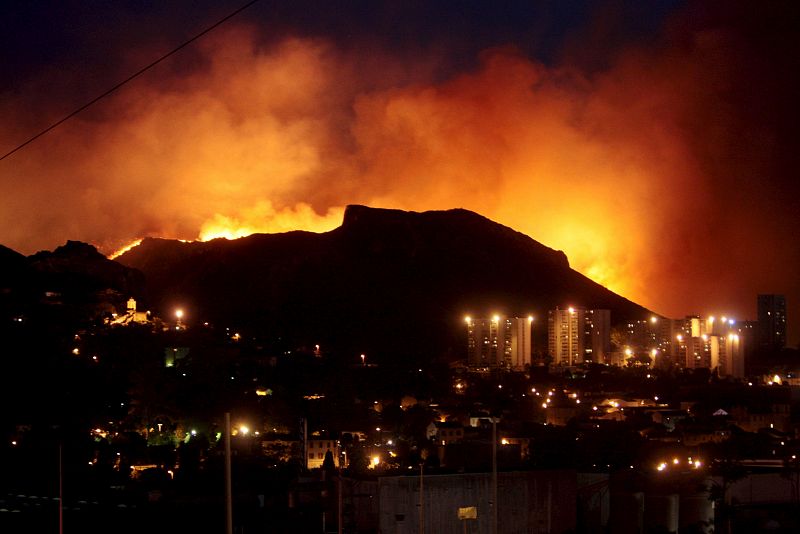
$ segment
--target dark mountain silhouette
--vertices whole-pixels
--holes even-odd
[[[121,307],[129,296],[141,294],[145,282],[142,273],[110,260],[98,252],[94,246],[75,241],[68,242],[52,251],[42,251],[27,257],[0,245],[0,309],[4,315],[25,316],[42,312],[42,306],[50,308],[57,307],[63,308],[59,315],[71,322],[78,322]]]
[[[137,293],[141,291],[144,279],[141,273],[111,260],[100,254],[94,246],[76,241],[69,241],[64,245],[52,251],[41,251],[27,258],[29,264],[38,275],[41,282],[49,291],[76,293],[110,290],[129,293]]]
[[[24,256],[7,247],[0,245],[0,292],[6,292],[28,280],[32,275],[32,270]]]
[[[290,346],[319,344],[349,354],[366,352],[379,361],[395,358],[463,357],[463,315],[481,316],[496,312],[517,315],[536,314],[539,329],[546,329],[545,310],[568,305],[611,309],[613,322],[646,316],[646,309],[612,292],[570,268],[566,256],[522,234],[469,211],[457,210],[417,213],[349,205],[341,227],[326,233],[292,232],[280,234],[258,234],[239,239],[186,243],[172,240],[148,239],[116,260],[146,275],[148,307],[166,315],[175,305],[186,309],[188,323],[208,321],[283,340]]]
[[[0,244],[0,312],[4,316],[18,314],[22,312],[25,303],[34,299],[36,292],[36,274],[24,256]]]

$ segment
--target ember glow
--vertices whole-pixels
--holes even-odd
[[[112,260],[122,255],[131,250],[140,244],[144,240],[140,239],[136,239],[136,240],[116,250],[107,256],[108,258]]]
[[[198,238],[201,242],[217,238],[235,239],[256,233],[278,233],[296,230],[304,230],[318,233],[332,230],[341,224],[344,208],[338,207],[331,208],[325,216],[318,215],[309,205],[302,203],[297,204],[294,208],[286,208],[276,211],[269,202],[264,201],[251,208],[244,209],[238,216],[228,216],[221,214],[216,214],[208,221],[203,224]]]
[[[294,230],[327,231],[340,224],[344,205],[355,203],[419,211],[463,207],[505,224],[567,254],[573,267],[606,286],[663,314],[679,315],[711,305],[751,317],[757,292],[784,293],[791,303],[800,301],[800,281],[788,273],[800,263],[800,250],[792,233],[800,208],[786,154],[787,118],[795,107],[796,72],[787,78],[786,68],[780,26],[768,37],[752,36],[760,18],[781,15],[722,4],[704,14],[687,9],[661,21],[658,35],[613,46],[591,41],[602,33],[601,23],[564,36],[558,59],[541,60],[517,37],[498,37],[458,63],[449,53],[461,40],[452,35],[424,51],[374,43],[353,27],[341,32],[360,46],[333,33],[302,31],[289,23],[275,34],[253,21],[237,21],[195,43],[190,57],[158,68],[0,165],[0,193],[6,201],[0,209],[0,243],[27,253],[78,238],[110,251],[141,236],[204,240]],[[71,106],[49,98],[54,88],[71,88],[77,81],[69,72],[50,69],[28,76],[0,99],[0,145],[6,147]],[[150,50],[137,50],[124,64],[142,64]]]

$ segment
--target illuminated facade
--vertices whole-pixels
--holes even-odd
[[[466,317],[468,350],[467,363],[470,368],[487,370],[500,368],[512,370],[522,370],[531,363],[532,344],[531,333],[532,318],[503,317],[496,315],[490,319]]]
[[[548,351],[554,365],[574,365],[583,362],[583,355],[585,351],[585,322],[584,309],[571,307],[567,309],[557,309],[548,311]]]
[[[309,439],[307,442],[308,457],[307,455],[307,469],[313,469],[322,467],[326,453],[331,452],[333,461],[335,466],[339,467],[340,446],[338,440],[326,439]]]
[[[718,319],[712,316],[705,319],[695,316],[689,316],[684,319],[681,327],[676,337],[677,355],[684,368],[707,368],[715,371],[721,376],[730,376],[741,378],[745,377],[745,356],[746,336],[741,333],[742,328],[732,319],[722,317]]]
[[[571,366],[589,361],[598,362],[606,362],[610,355],[610,310],[588,310],[578,307],[571,307],[566,309],[557,308],[548,312],[548,350],[553,364]]]
[[[137,311],[137,304],[134,298],[130,297],[126,304],[126,313],[123,315],[114,315],[111,321],[111,325],[127,325],[135,323],[140,324],[145,324],[149,323],[151,319],[150,312],[145,312]]]
[[[634,354],[646,353],[651,355],[656,354],[656,358],[667,357],[674,362],[676,355],[676,346],[673,342],[677,334],[683,334],[684,320],[674,320],[655,315],[645,319],[631,321],[625,324],[625,344]]]
[[[606,309],[597,309],[593,310],[587,310],[585,314],[585,334],[588,340],[587,346],[584,350],[584,357],[585,361],[591,361],[597,363],[605,363],[610,357],[611,350],[610,335],[611,327],[610,310]]]
[[[786,347],[786,304],[784,295],[770,294],[761,294],[757,296],[758,312],[758,327],[759,345],[762,349],[773,350],[778,350]]]

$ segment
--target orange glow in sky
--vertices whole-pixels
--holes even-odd
[[[379,52],[341,51],[323,39],[289,37],[268,45],[259,44],[251,27],[230,25],[196,44],[203,65],[188,73],[149,75],[105,101],[95,115],[81,115],[14,157],[13,180],[0,180],[0,197],[15,199],[0,210],[0,243],[26,253],[76,239],[92,242],[107,252],[144,236],[207,240],[298,229],[320,232],[338,227],[347,203],[412,210],[466,208],[524,233],[549,247],[565,251],[572,267],[621,294],[665,315],[678,316],[712,306],[752,316],[740,303],[754,301],[756,292],[784,292],[784,276],[754,263],[754,258],[769,257],[787,234],[780,221],[758,230],[735,224],[735,215],[768,222],[769,206],[746,201],[760,188],[747,178],[759,174],[765,165],[756,157],[736,159],[736,167],[724,167],[733,140],[749,133],[742,129],[717,131],[713,104],[727,81],[719,68],[720,40],[707,35],[668,55],[646,50],[622,51],[604,71],[589,76],[574,68],[542,65],[510,47],[485,50],[472,69],[442,80],[432,75],[434,59],[413,65]],[[30,121],[23,96],[0,99],[0,143],[9,144]],[[797,250],[792,249],[782,263],[797,265]]]

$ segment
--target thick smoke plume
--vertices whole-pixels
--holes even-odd
[[[799,207],[785,152],[785,118],[764,99],[789,96],[797,81],[782,85],[785,57],[763,57],[781,44],[749,36],[740,19],[694,24],[685,16],[674,19],[657,44],[617,49],[599,69],[587,54],[565,53],[564,60],[545,65],[511,45],[487,48],[468,69],[442,76],[438,56],[410,58],[387,49],[344,49],[329,39],[287,36],[265,45],[254,26],[230,27],[201,42],[190,67],[159,68],[0,165],[0,242],[27,254],[74,238],[92,242],[107,252],[145,235],[192,239],[303,229],[323,232],[340,224],[343,206],[352,203],[417,210],[465,207],[523,232],[549,246],[565,251],[574,267],[607,286],[662,313],[676,316],[691,312],[753,315],[756,292],[783,292],[800,301],[797,277],[787,273],[800,264],[800,252],[793,235]],[[70,81],[68,74],[50,72],[0,99],[0,145],[6,147],[64,110],[44,107],[26,95],[43,93],[46,80]]]

